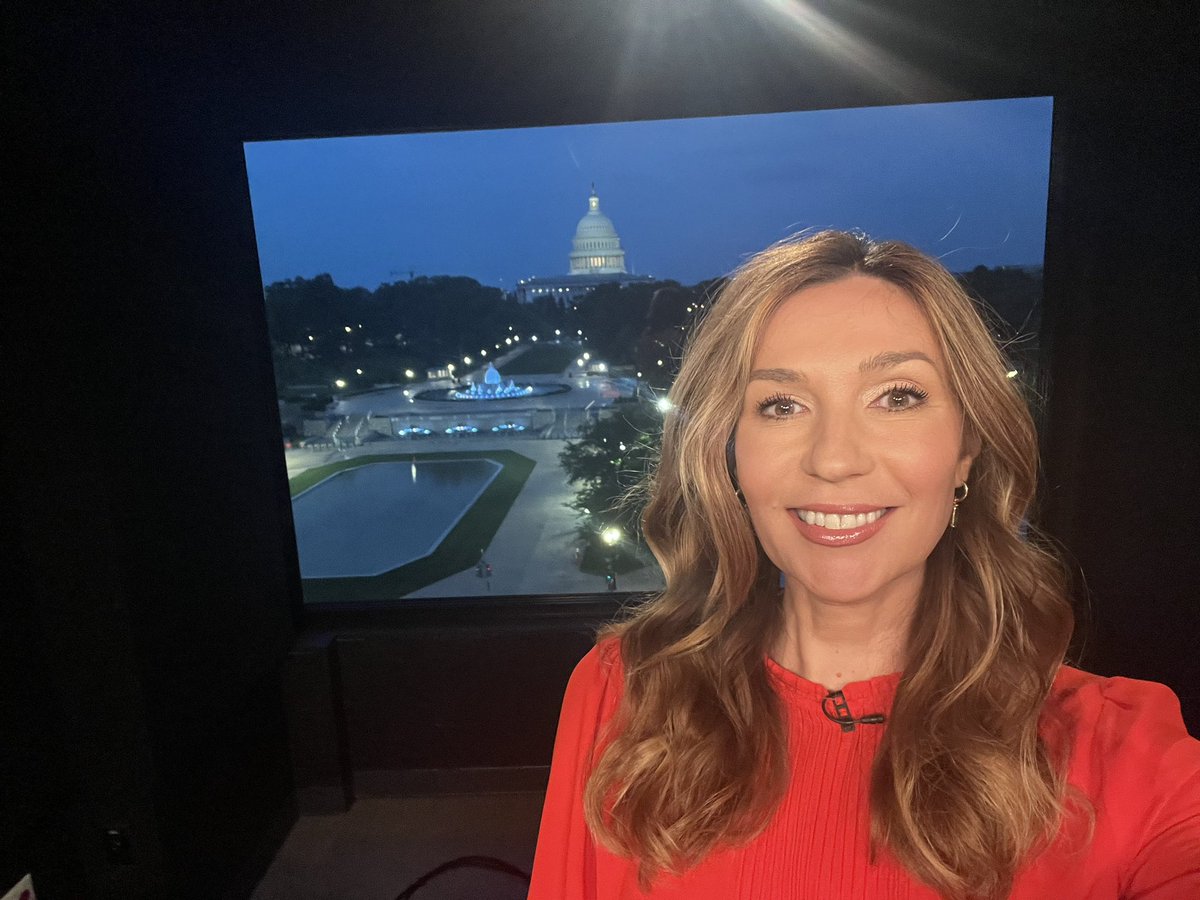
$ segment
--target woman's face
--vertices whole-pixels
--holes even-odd
[[[794,293],[772,314],[760,338],[736,431],[735,452],[738,481],[758,537],[767,555],[786,574],[788,594],[799,591],[814,601],[846,603],[878,599],[913,600],[920,588],[926,561],[948,525],[954,489],[967,478],[972,458],[963,450],[962,413],[948,386],[944,361],[923,314],[903,290],[878,278],[856,275]]]

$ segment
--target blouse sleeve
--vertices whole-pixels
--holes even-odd
[[[614,711],[620,695],[619,653],[615,642],[605,642],[592,649],[575,668],[567,686],[560,716],[533,868],[529,900],[591,900],[596,894],[596,866],[595,845],[583,818],[583,793],[594,759],[594,750],[602,728]]]
[[[1175,694],[1164,685],[1121,678],[1106,679],[1103,708],[1098,725],[1098,735],[1110,753],[1108,808],[1102,812],[1119,822],[1129,850],[1121,895],[1126,900],[1176,900],[1200,896],[1200,742],[1188,736]]]

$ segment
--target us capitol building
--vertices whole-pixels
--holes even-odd
[[[613,223],[600,209],[600,201],[593,184],[588,201],[588,209],[577,225],[569,258],[569,273],[565,276],[535,276],[517,281],[516,294],[519,302],[530,303],[548,297],[567,305],[573,305],[599,285],[613,283],[619,284],[642,283],[654,281],[650,276],[628,274],[626,267],[625,253]]]

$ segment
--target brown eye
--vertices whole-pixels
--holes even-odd
[[[921,405],[928,397],[928,393],[913,385],[895,385],[880,396],[875,405],[881,405],[886,411],[895,412],[911,410]]]
[[[780,418],[789,417],[795,414],[797,405],[792,399],[778,396],[772,396],[762,401],[758,407],[759,413],[770,418]]]

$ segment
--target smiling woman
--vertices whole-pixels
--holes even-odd
[[[660,463],[651,482],[643,529],[667,577],[667,587],[606,636],[576,670],[565,697],[530,897],[535,898],[956,898],[1177,898],[1200,888],[1200,744],[1186,735],[1174,695],[1157,685],[1091,676],[1062,665],[1073,622],[1058,561],[1025,534],[1036,478],[1037,445],[1031,418],[979,314],[949,272],[908,245],[831,232],[770,248],[736,273],[691,341],[669,399]]]

